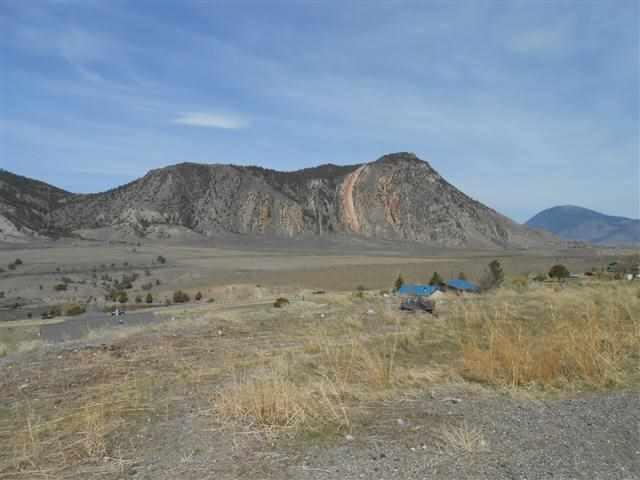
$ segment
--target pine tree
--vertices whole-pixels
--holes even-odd
[[[438,272],[434,272],[433,276],[432,276],[430,282],[429,280],[429,285],[434,286],[438,286],[443,284],[444,282],[442,278],[439,274]]]
[[[394,285],[395,289],[395,291],[398,291],[404,284],[405,283],[403,278],[401,274],[399,274],[396,280]]]

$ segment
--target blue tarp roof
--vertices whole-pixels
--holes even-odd
[[[477,291],[478,287],[471,283],[465,280],[459,279],[455,279],[446,282],[447,286],[454,289],[466,291]]]
[[[405,284],[398,290],[398,294],[405,295],[428,296],[434,293],[434,292],[439,289],[435,286],[426,285],[410,284]]]

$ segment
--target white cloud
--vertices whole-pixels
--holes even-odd
[[[246,127],[249,123],[244,119],[235,115],[230,115],[213,113],[193,112],[189,112],[178,115],[178,117],[173,120],[173,123],[183,125],[209,128],[238,129]]]

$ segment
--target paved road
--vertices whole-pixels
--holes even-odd
[[[160,307],[146,310],[127,312],[124,316],[116,317],[109,313],[91,312],[75,317],[69,317],[64,322],[40,326],[40,337],[44,342],[57,343],[70,340],[76,340],[85,337],[92,331],[107,328],[117,328],[160,322],[170,319],[173,312],[184,311],[187,307],[192,312],[197,310],[210,311],[224,311],[248,308],[267,307],[272,305],[273,299],[249,303],[216,305],[217,306],[192,304],[167,307]]]
[[[86,336],[93,330],[108,328],[116,328],[124,326],[131,326],[152,323],[158,320],[153,312],[146,311],[129,313],[120,317],[111,316],[111,313],[92,312],[76,317],[70,318],[61,323],[40,326],[40,336],[43,341],[51,343],[56,343],[69,340],[75,340]],[[120,320],[124,324],[119,324]]]

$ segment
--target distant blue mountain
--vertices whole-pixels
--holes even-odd
[[[525,223],[528,227],[545,230],[567,240],[583,241],[596,244],[621,246],[626,245],[640,245],[640,220],[622,217],[606,215],[592,210],[576,206],[557,206],[541,211]]]

